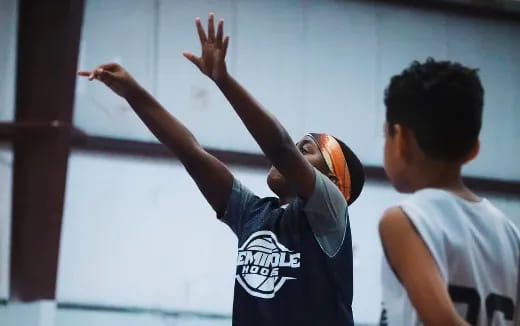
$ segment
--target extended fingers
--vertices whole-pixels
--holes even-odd
[[[226,56],[229,42],[230,37],[228,36],[226,36],[223,41],[222,48],[223,53],[224,57]]]
[[[77,73],[79,76],[88,77],[89,80],[97,79],[104,82],[111,77],[112,77],[112,73],[108,70],[103,67],[108,65],[102,65],[104,66],[99,66],[99,67],[92,71],[80,71]]]
[[[201,44],[204,44],[207,40],[205,32],[203,27],[201,23],[201,21],[199,17],[197,17],[195,21],[199,37]]]
[[[222,46],[223,42],[223,34],[224,20],[222,19],[220,19],[218,23],[216,39],[216,43],[218,47]]]
[[[187,52],[183,52],[183,56],[185,57],[198,67],[201,68],[200,63],[201,65],[201,59],[193,54],[194,53]]]
[[[216,41],[215,40],[215,36],[214,17],[214,13],[210,13],[209,15],[208,22],[208,40],[212,42]]]
[[[94,75],[95,71],[79,71],[77,74],[77,75],[85,77],[88,77],[89,81],[90,80],[94,79]]]

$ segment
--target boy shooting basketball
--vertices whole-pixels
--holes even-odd
[[[204,150],[188,130],[172,116],[121,67],[116,64],[103,65],[90,72],[79,72],[80,75],[101,81],[126,100],[157,138],[175,153],[221,220],[229,226],[237,236],[239,249],[237,262],[233,318],[233,325],[255,326],[352,325],[352,251],[348,207],[360,194],[364,181],[362,165],[352,151],[342,142],[327,134],[307,134],[295,145],[282,125],[256,102],[227,71],[225,61],[229,38],[223,36],[223,20],[219,21],[216,32],[214,25],[214,16],[210,13],[207,34],[197,18],[196,25],[202,47],[201,58],[189,53],[183,54],[219,87],[273,166],[266,181],[278,198],[259,198],[234,178],[225,165]]]
[[[498,209],[485,199],[479,197],[464,185],[461,175],[462,165],[474,158],[478,153],[483,104],[483,89],[476,71],[455,63],[429,60],[424,63],[415,62],[400,74],[392,78],[385,95],[386,117],[385,170],[397,191],[414,194],[397,206],[387,209],[380,223],[380,234],[386,257],[383,263],[383,310],[381,325],[479,325],[512,325],[517,302],[520,237],[517,229]]]

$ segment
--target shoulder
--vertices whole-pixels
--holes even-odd
[[[315,186],[313,191],[310,197],[305,201],[304,205],[305,211],[315,210],[319,210],[321,211],[325,208],[329,207],[346,208],[347,204],[346,200],[336,184],[331,181],[328,177],[316,169],[315,170]]]
[[[514,236],[516,240],[520,243],[520,232],[518,228],[512,221],[508,220],[507,221],[507,226],[510,233]]]
[[[431,207],[437,205],[443,200],[442,195],[444,195],[435,189],[424,189],[410,195],[396,205],[385,210],[379,222],[379,229],[380,233],[385,231],[414,230],[412,222],[419,218],[424,217]]]
[[[443,264],[444,258],[442,247],[442,237],[440,237],[437,229],[427,224],[417,223],[413,220],[403,211],[401,207],[396,206],[388,209],[384,212],[379,224],[379,233],[386,257],[390,265],[399,277],[403,277],[403,273],[407,273],[411,270],[418,269],[420,264],[424,266],[431,266],[435,265],[443,278],[447,275]]]
[[[487,199],[483,199],[483,206],[482,210],[485,210],[487,214],[492,218],[495,224],[500,224],[504,225],[507,230],[512,233],[519,234],[518,228],[514,223],[510,217],[509,217],[492,202]]]
[[[516,244],[520,244],[520,231],[517,224],[514,223],[512,219],[504,214],[501,210],[491,203],[492,202],[487,201],[488,206],[491,213],[494,219],[494,226],[503,225],[504,230],[508,237],[511,242]]]
[[[398,248],[400,252],[409,245],[416,245],[418,241],[425,245],[431,250],[439,247],[442,237],[439,235],[443,233],[443,221],[434,214],[428,211],[421,212],[419,209],[411,209],[410,205],[401,204],[390,208],[384,212],[379,224],[379,232],[382,243],[385,248],[391,243],[393,249]],[[440,259],[437,255],[433,255]]]
[[[408,218],[402,209],[398,206],[394,206],[385,210],[379,223],[379,232],[383,241],[388,238],[397,236],[405,234],[409,232],[414,232],[414,229]]]
[[[428,245],[420,235],[415,226],[399,206],[394,206],[385,211],[379,223],[379,232],[381,240],[387,259],[398,275],[402,276],[400,272],[404,265],[409,266],[409,258],[413,256],[417,258],[424,257],[428,250]]]

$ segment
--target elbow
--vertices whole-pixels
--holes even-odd
[[[170,150],[170,151],[174,153],[180,161],[184,164],[188,164],[194,160],[198,160],[205,152],[204,148],[194,139],[189,140],[185,142],[177,142],[173,143],[163,142]]]

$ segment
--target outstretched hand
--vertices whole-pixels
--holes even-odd
[[[79,71],[77,75],[86,77],[90,80],[96,79],[102,82],[110,88],[117,94],[125,98],[131,95],[132,92],[136,90],[140,87],[131,75],[122,67],[116,63],[107,63],[99,66],[92,71]]]
[[[195,21],[201,43],[202,53],[201,57],[198,57],[192,53],[188,52],[184,52],[183,55],[194,64],[206,75],[214,81],[217,82],[227,76],[227,72],[225,58],[229,41],[229,36],[224,37],[223,32],[224,22],[221,18],[218,23],[216,35],[215,33],[214,18],[214,14],[210,12],[208,20],[208,33],[206,34],[199,18],[197,17]]]

